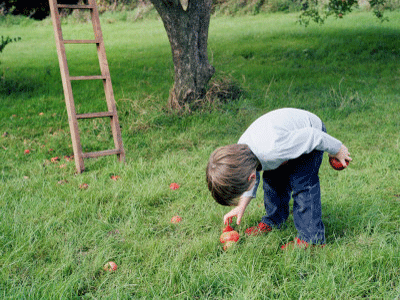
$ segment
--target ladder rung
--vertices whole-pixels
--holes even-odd
[[[95,113],[91,113],[81,114],[77,114],[76,117],[78,119],[82,119],[97,118],[108,117],[112,117],[114,116],[114,112],[99,112]]]
[[[102,156],[118,154],[122,154],[122,151],[118,149],[114,149],[112,150],[106,150],[95,152],[91,152],[83,153],[82,156],[84,158],[94,158]]]
[[[78,5],[62,4],[57,4],[57,7],[60,8],[78,9],[92,9],[95,8],[91,5]]]
[[[97,75],[93,76],[72,76],[71,75],[70,80],[92,80],[101,79],[103,80],[107,79],[107,76],[100,75]]]
[[[98,41],[94,40],[63,40],[64,44],[92,44],[99,43]]]

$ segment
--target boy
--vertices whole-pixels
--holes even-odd
[[[289,108],[283,108],[265,114],[252,123],[239,139],[238,144],[229,145],[216,149],[211,155],[206,171],[208,187],[216,201],[222,205],[237,206],[224,216],[224,223],[229,224],[233,217],[237,217],[237,224],[239,225],[247,206],[255,196],[260,180],[260,171],[263,171],[264,204],[266,212],[258,226],[251,227],[246,230],[246,234],[253,235],[270,231],[273,227],[278,228],[285,222],[289,215],[289,202],[292,196],[294,201],[293,208],[293,216],[298,235],[295,239],[294,246],[308,247],[309,244],[325,244],[325,231],[321,216],[321,199],[318,172],[321,164],[324,151],[336,158],[346,167],[345,161],[352,161],[349,151],[339,140],[327,134],[324,123],[316,115],[304,110]],[[281,247],[284,249],[293,243],[289,243]]]

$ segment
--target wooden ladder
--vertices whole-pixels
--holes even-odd
[[[84,158],[93,158],[101,156],[116,154],[121,162],[125,161],[125,154],[122,141],[120,128],[112,86],[108,63],[107,61],[98,12],[96,4],[96,0],[87,0],[88,4],[71,5],[65,4],[58,4],[56,0],[49,0],[51,15],[54,29],[57,51],[67,111],[77,173],[81,173],[85,170],[84,163]],[[103,118],[106,117],[111,119],[111,128],[114,141],[115,149],[84,153],[81,144],[78,123],[78,119]],[[108,111],[106,112],[100,112],[80,114],[76,114],[71,81],[76,80],[102,80],[105,93]],[[96,44],[100,67],[101,75],[91,76],[70,76],[66,55],[65,44]],[[72,9],[89,10],[91,17],[95,40],[64,40],[61,27],[61,21],[59,9],[63,8]]]

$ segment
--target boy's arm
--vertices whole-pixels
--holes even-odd
[[[249,204],[253,197],[248,196],[244,196],[242,195],[239,200],[238,205],[224,216],[224,224],[228,225],[232,222],[232,218],[236,216],[237,218],[237,222],[236,220],[237,225],[239,225],[244,214],[246,208],[248,204]]]
[[[280,159],[288,160],[297,158],[306,153],[310,153],[314,150],[325,151],[334,156],[338,153],[342,145],[342,142],[322,131],[311,127],[305,127],[307,128],[298,129],[283,135],[277,142],[276,149],[277,147],[277,153]]]

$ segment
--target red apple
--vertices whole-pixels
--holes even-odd
[[[90,186],[86,183],[83,183],[78,187],[81,189],[86,189]]]
[[[117,270],[117,264],[115,262],[111,261],[109,262],[108,262],[104,265],[103,269],[106,271],[112,272]]]
[[[343,165],[337,158],[333,157],[330,156],[329,158],[329,162],[333,169],[338,170],[343,170],[345,167]],[[346,160],[346,166],[350,165],[349,164],[349,161]]]
[[[176,190],[181,186],[179,184],[175,183],[171,183],[170,185],[170,189],[172,190]]]
[[[61,159],[58,157],[52,157],[51,160],[52,163],[55,163],[59,161]]]
[[[226,251],[230,248],[236,244],[236,242],[232,241],[228,241],[224,244],[223,249],[225,251]]]
[[[27,148],[24,152],[24,154],[29,154],[30,152],[29,148],[28,150]]]
[[[180,216],[176,215],[177,216],[173,216],[171,219],[171,223],[176,224],[180,222],[181,222],[182,218]]]
[[[220,242],[223,243],[230,241],[237,242],[239,240],[240,236],[238,232],[233,230],[228,232],[223,232],[220,237]]]
[[[112,180],[116,181],[121,177],[117,175],[116,175],[112,175],[111,178]]]
[[[229,225],[228,225],[223,229],[223,233],[226,232],[233,231],[234,229]]]
[[[73,154],[72,156],[64,156],[64,159],[67,161],[72,161],[74,158]]]

